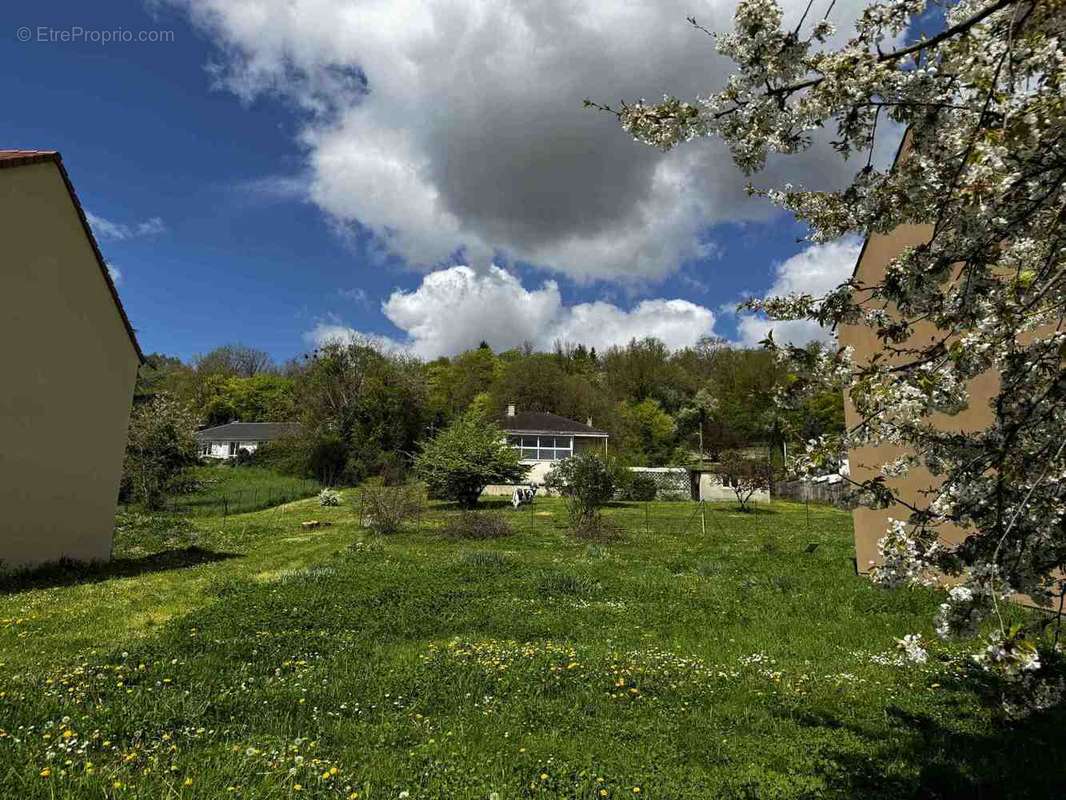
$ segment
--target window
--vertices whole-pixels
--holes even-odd
[[[507,438],[509,444],[519,450],[520,456],[523,460],[554,461],[565,459],[573,455],[573,437],[568,436],[526,435],[512,435]]]
[[[211,454],[211,445],[209,442],[201,443],[200,452],[201,456],[207,456]]]

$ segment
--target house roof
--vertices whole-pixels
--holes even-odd
[[[610,435],[605,431],[596,429],[586,424],[551,413],[526,411],[503,417],[500,422],[501,428],[507,433],[562,433],[591,436],[605,437]]]
[[[233,422],[197,431],[195,435],[199,441],[272,441],[290,435],[298,433],[301,427],[298,423],[286,422]]]
[[[56,164],[67,189],[97,261],[100,270],[134,349],[141,363],[145,360],[144,355],[137,340],[135,331],[126,313],[99,247],[58,151],[52,150],[0,150],[0,169],[11,168],[25,165],[52,162]]]

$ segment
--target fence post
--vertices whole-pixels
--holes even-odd
[[[644,527],[645,531],[645,535],[649,533],[649,504],[646,500],[644,504],[645,516],[645,523]]]

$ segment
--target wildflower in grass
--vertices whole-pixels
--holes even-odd
[[[909,634],[900,639],[896,640],[899,647],[910,661],[917,663],[925,663],[928,659],[928,654],[922,645],[921,634]]]
[[[47,779],[51,776],[52,772],[51,767],[46,767],[40,771],[40,777]]]
[[[318,495],[319,505],[325,507],[338,507],[341,503],[341,496],[339,492],[325,487]]]
[[[186,777],[183,783],[184,786],[189,786],[193,785],[193,779],[190,777]]]

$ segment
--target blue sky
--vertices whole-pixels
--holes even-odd
[[[205,22],[197,0],[168,4],[123,2],[89,5],[48,0],[7,13],[0,49],[7,112],[0,121],[0,147],[60,149],[83,204],[96,219],[101,249],[121,275],[119,290],[146,352],[163,352],[188,358],[224,342],[244,342],[286,360],[312,347],[314,330],[329,327],[417,342],[429,357],[467,341],[441,332],[450,315],[425,322],[420,287],[427,273],[444,276],[449,265],[473,263],[475,285],[492,260],[507,266],[510,296],[521,308],[538,303],[544,314],[570,314],[558,330],[578,332],[624,323],[626,333],[636,333],[666,305],[645,305],[643,316],[627,316],[643,301],[685,301],[714,313],[713,332],[743,339],[727,308],[743,294],[804,280],[802,270],[791,277],[780,269],[804,249],[802,228],[783,215],[750,208],[730,210],[744,180],[705,145],[693,172],[693,193],[710,173],[736,185],[722,195],[700,195],[675,227],[634,235],[634,262],[608,254],[586,270],[582,254],[603,251],[601,240],[556,248],[552,226],[562,223],[536,204],[561,202],[542,190],[496,215],[477,200],[495,180],[489,156],[481,176],[467,154],[470,128],[451,127],[449,108],[427,109],[434,126],[413,120],[430,185],[450,193],[447,220],[458,220],[454,254],[419,263],[418,252],[439,245],[432,218],[404,244],[403,194],[384,211],[365,200],[379,184],[358,173],[351,183],[308,192],[309,182],[323,182],[319,158],[362,159],[367,151],[359,126],[339,121],[347,111],[357,117],[369,101],[388,101],[389,66],[348,72],[366,82],[366,92],[327,89],[326,113],[301,98],[323,92],[312,84],[337,64],[300,62],[300,31],[284,34],[298,74],[292,86],[276,87],[292,65],[271,76],[268,90],[249,82],[248,59],[278,55],[257,53],[238,21]],[[39,28],[64,30],[75,26],[103,30],[172,30],[172,43],[38,41]],[[647,157],[608,117],[593,120],[623,160]],[[621,201],[594,221],[609,240],[636,218]],[[494,304],[492,290],[467,303],[456,301],[455,315],[473,311],[463,324],[477,335],[477,302]],[[486,318],[484,339],[507,345],[507,314],[499,321]],[[672,232],[693,242],[645,257],[637,251],[656,248]],[[549,165],[574,153],[547,147],[534,155]],[[535,149],[524,143],[504,162],[508,171]],[[408,293],[385,314],[381,305],[398,291]],[[616,306],[606,318],[594,315],[596,301]],[[586,94],[598,96],[594,69],[585,85]],[[687,315],[685,324],[707,327],[706,317]],[[815,251],[805,263],[818,274],[822,264]],[[19,26],[33,30],[31,42],[18,42]],[[558,287],[558,298],[541,293],[546,280]],[[604,82],[602,96],[627,89]],[[568,109],[572,98],[563,90],[557,102]],[[436,301],[446,307],[454,294],[443,293]],[[678,344],[691,335],[674,326]],[[392,131],[406,128],[391,117]]]

